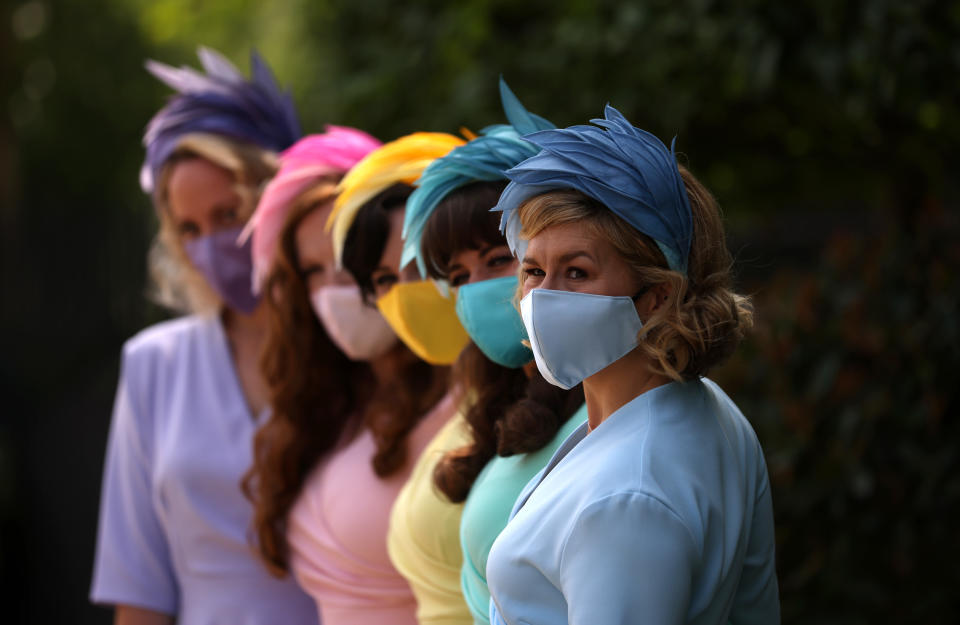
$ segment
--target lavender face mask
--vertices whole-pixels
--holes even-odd
[[[184,246],[186,253],[197,270],[201,273],[223,301],[226,306],[244,314],[252,314],[259,301],[259,297],[253,294],[251,280],[252,270],[251,241],[249,237],[244,245],[238,247],[237,240],[243,228],[239,226],[187,241]]]

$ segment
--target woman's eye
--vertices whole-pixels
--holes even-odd
[[[235,206],[234,207],[221,209],[217,217],[217,219],[221,225],[232,225],[238,222],[239,218],[239,210]]]
[[[576,267],[572,267],[567,270],[567,277],[570,279],[581,279],[587,276],[586,272]]]
[[[543,277],[545,274],[542,269],[538,268],[525,268],[524,271],[525,274],[530,277]]]
[[[492,258],[488,261],[487,266],[490,268],[495,268],[500,267],[513,262],[514,258],[512,255],[503,255]]]
[[[183,222],[177,226],[177,230],[180,236],[184,238],[193,238],[199,235],[199,227],[193,222]]]
[[[464,272],[456,274],[450,277],[449,281],[451,286],[458,287],[468,282],[470,275],[468,272]]]
[[[324,268],[322,265],[318,265],[310,265],[305,267],[300,270],[301,274],[304,278],[308,278],[313,275],[320,274],[324,273]]]
[[[398,277],[394,274],[381,274],[381,275],[374,277],[373,283],[378,287],[388,287],[393,285],[398,281]]]

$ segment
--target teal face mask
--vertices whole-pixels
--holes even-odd
[[[457,294],[456,312],[462,324],[472,340],[477,346],[491,361],[508,368],[518,368],[534,359],[532,351],[520,342],[528,339],[522,318],[511,302],[518,287],[518,277],[509,276],[469,284],[459,287]]]

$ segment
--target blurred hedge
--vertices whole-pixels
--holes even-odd
[[[759,288],[756,299],[759,323],[754,335],[717,376],[755,425],[765,448],[772,481],[778,544],[778,565],[785,623],[953,623],[957,615],[960,549],[955,516],[960,507],[960,395],[957,376],[960,369],[960,255],[958,214],[932,201],[902,222],[888,222],[879,232],[843,231],[833,234],[820,261],[807,271],[784,271]]]

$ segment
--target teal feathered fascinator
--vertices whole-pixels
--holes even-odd
[[[404,240],[401,267],[415,259],[421,275],[426,276],[426,269],[421,250],[421,238],[427,223],[439,203],[454,190],[474,182],[506,180],[505,171],[536,154],[539,148],[523,139],[523,135],[555,128],[548,120],[528,112],[501,77],[499,85],[502,105],[509,124],[498,124],[482,129],[480,135],[431,163],[415,183],[416,189],[407,200],[403,233]]]

